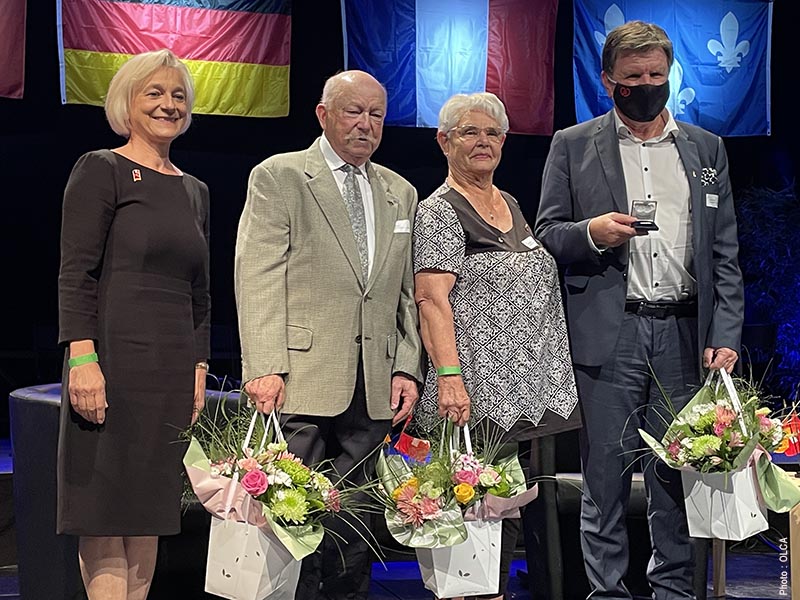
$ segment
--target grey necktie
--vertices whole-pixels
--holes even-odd
[[[346,173],[343,192],[343,197],[349,216],[360,259],[364,281],[366,282],[368,277],[368,252],[366,222],[362,196],[356,173],[357,168],[353,165],[345,163],[340,169]]]

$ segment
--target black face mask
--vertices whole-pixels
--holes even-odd
[[[631,86],[615,82],[609,78],[609,81],[615,84],[613,95],[614,102],[623,115],[634,121],[644,123],[652,121],[660,114],[666,105],[670,94],[669,80],[660,85],[646,84]]]

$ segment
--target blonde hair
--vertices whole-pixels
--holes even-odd
[[[478,92],[471,94],[457,94],[448,99],[440,110],[438,121],[438,131],[446,133],[455,127],[463,116],[470,111],[479,111],[485,113],[496,121],[504,134],[509,130],[509,120],[503,103],[496,95],[490,92]]]
[[[187,111],[186,118],[180,133],[184,133],[191,123],[191,116],[194,99],[194,86],[192,77],[186,66],[174,53],[167,49],[145,52],[132,57],[121,66],[112,79],[110,83],[104,106],[107,120],[114,132],[126,138],[130,138],[130,130],[129,123],[131,102],[135,94],[139,92],[156,71],[162,68],[168,68],[175,69],[180,74],[186,96],[186,105]]]

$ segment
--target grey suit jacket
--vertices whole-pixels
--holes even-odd
[[[602,116],[557,132],[554,136],[544,171],[541,198],[534,233],[563,267],[567,319],[574,363],[595,367],[605,362],[616,342],[623,316],[627,291],[628,243],[599,254],[590,247],[587,236],[588,223],[591,218],[613,211],[625,213],[629,211],[613,110]],[[729,180],[727,156],[721,138],[693,125],[677,122],[679,130],[674,139],[690,185],[695,278],[698,290],[698,361],[704,347],[728,347],[739,351],[743,318],[743,285],[737,257],[738,245],[733,199]],[[718,196],[717,208],[709,198],[709,194]]]
[[[242,353],[244,381],[274,373],[286,374],[286,413],[331,416],[344,412],[353,397],[359,356],[362,352],[369,417],[385,420],[393,415],[389,405],[392,373],[405,372],[421,380],[421,346],[413,287],[411,235],[417,200],[416,191],[407,181],[390,170],[370,162],[366,166],[374,200],[376,248],[369,281],[363,281],[359,256],[345,204],[334,178],[321,153],[318,140],[306,151],[275,155],[255,167],[250,174],[247,198],[238,229],[235,262],[235,288]]]

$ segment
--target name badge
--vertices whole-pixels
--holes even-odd
[[[531,249],[535,249],[539,245],[537,241],[531,236],[527,237],[521,241],[522,244]]]
[[[719,199],[717,194],[712,194],[708,193],[710,194],[706,194],[706,206],[714,209],[718,208],[718,203]]]
[[[394,228],[394,233],[410,233],[411,229],[410,220],[408,219],[401,220],[396,220]]]

